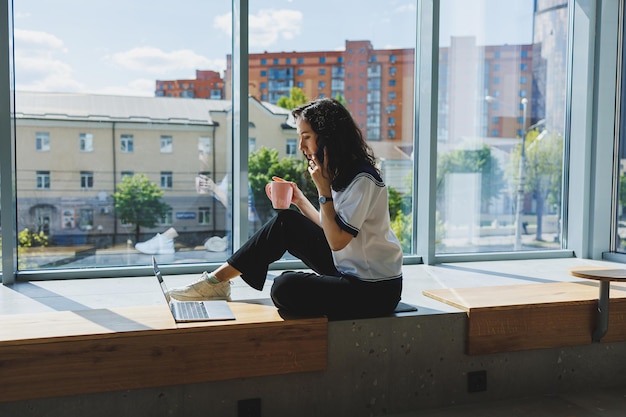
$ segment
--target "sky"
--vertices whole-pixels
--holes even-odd
[[[72,92],[140,96],[154,96],[155,80],[194,79],[196,69],[224,72],[227,54],[231,52],[231,0],[180,0],[176,2],[159,0],[13,0],[14,19],[15,81],[17,91]],[[345,40],[370,40],[375,49],[415,48],[417,0],[251,0],[249,8],[250,53],[303,51],[344,50]],[[451,36],[475,36],[478,44],[516,44],[532,42],[532,0],[441,0],[441,44],[445,46]]]

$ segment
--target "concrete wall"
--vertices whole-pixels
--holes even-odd
[[[119,416],[147,417],[236,416],[379,416],[422,409],[552,393],[574,392],[626,384],[626,343],[604,344],[479,356],[465,356],[466,317],[464,313],[456,313],[334,322],[329,323],[329,366],[327,371],[189,385],[0,404],[0,416],[40,417]],[[486,370],[486,391],[468,393],[468,372]],[[238,400],[261,399],[261,414],[238,413]]]

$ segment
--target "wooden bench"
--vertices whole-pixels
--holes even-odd
[[[0,391],[0,402],[160,386],[165,386],[239,378],[325,370],[327,365],[327,319],[322,317],[304,318],[286,318],[281,316],[273,305],[250,302],[231,302],[230,306],[236,317],[234,321],[176,324],[165,304],[130,308],[63,311],[49,313],[4,315],[0,329],[0,380],[7,382]]]
[[[467,354],[474,355],[534,349],[592,344],[592,333],[596,324],[599,291],[597,282],[559,282],[538,284],[423,290],[424,295],[466,311],[468,317]],[[609,316],[610,326],[602,342],[626,341],[626,286],[614,283],[610,298],[611,308]]]

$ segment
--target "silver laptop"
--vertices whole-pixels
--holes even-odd
[[[221,320],[234,320],[235,317],[227,302],[223,300],[187,301],[181,301],[174,299],[169,296],[169,292],[154,256],[153,255],[152,262],[155,276],[158,280],[159,284],[176,322],[218,321]]]

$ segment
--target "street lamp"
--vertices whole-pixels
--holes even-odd
[[[523,111],[522,126],[522,137],[521,152],[519,166],[519,183],[517,197],[516,215],[515,219],[516,227],[514,250],[521,250],[521,236],[522,224],[521,215],[524,196],[524,191],[526,154],[525,153],[526,130],[527,108],[528,100],[524,97],[521,101]]]

